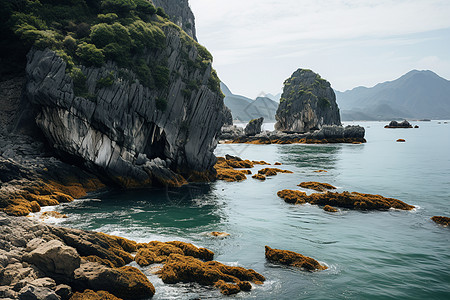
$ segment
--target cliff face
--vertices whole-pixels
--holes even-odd
[[[310,70],[298,69],[290,78],[286,80],[283,92],[276,115],[277,122],[274,128],[280,131],[295,132],[308,132],[314,130],[319,129],[324,125],[340,125],[340,117],[335,95],[333,90],[329,82],[323,79],[317,74]]]
[[[189,6],[188,0],[152,0],[155,6],[162,7],[169,16],[172,21],[179,26],[190,36],[195,40],[197,40],[196,34],[195,23],[195,19],[194,15]]]
[[[159,184],[178,185],[184,181],[173,172],[190,175],[196,172],[203,172],[205,177],[210,177],[215,160],[213,152],[216,145],[215,138],[223,123],[223,100],[220,94],[212,91],[208,85],[211,79],[211,66],[189,72],[182,59],[184,48],[179,31],[171,27],[165,27],[166,45],[157,53],[148,53],[149,56],[167,56],[170,79],[167,89],[162,91],[145,87],[141,84],[132,71],[121,69],[114,63],[110,62],[101,67],[82,67],[82,71],[86,78],[86,87],[91,97],[79,97],[75,96],[73,79],[65,72],[66,64],[55,52],[48,50],[34,50],[28,55],[26,92],[28,99],[38,107],[37,123],[52,146],[61,152],[82,159],[87,167],[95,171],[104,171],[107,177],[124,186],[130,186],[146,184]],[[198,88],[189,95],[185,94],[186,82],[198,81]],[[100,86],[101,79],[112,75],[112,84],[108,87]],[[191,58],[197,57],[198,50],[193,46],[187,54]],[[126,71],[127,76],[119,76]]]

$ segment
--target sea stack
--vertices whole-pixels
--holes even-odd
[[[306,69],[298,69],[284,83],[284,89],[280,100],[280,104],[276,113],[276,120],[275,129],[279,131],[290,132],[303,133],[321,129],[323,125],[341,125],[340,115],[335,94],[329,82],[322,78],[318,74]]]

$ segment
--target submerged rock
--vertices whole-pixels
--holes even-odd
[[[244,130],[246,136],[253,136],[261,133],[261,127],[263,123],[264,119],[263,117],[260,118],[251,120],[246,126]]]
[[[225,232],[221,232],[213,231],[215,232],[210,232],[208,235],[215,237],[222,238],[230,236],[230,234]]]
[[[303,182],[298,185],[299,186],[308,189],[312,189],[321,192],[325,192],[323,191],[335,189],[337,188],[327,183],[313,182]]]
[[[315,271],[324,270],[328,268],[314,259],[291,251],[275,249],[270,248],[269,246],[265,246],[265,255],[266,259],[272,262],[276,262],[285,265],[297,267],[304,269],[308,271]]]
[[[350,193],[349,192],[335,193],[331,192],[323,193],[314,193],[310,195],[300,191],[294,190],[283,190],[276,193],[279,197],[284,199],[286,203],[295,204],[301,204],[308,203],[318,205],[327,205],[359,210],[387,210],[391,208],[406,210],[411,210],[415,207],[393,198],[388,198],[378,195],[366,194],[354,192]]]
[[[280,104],[277,111],[275,129],[281,131],[302,133],[320,129],[324,125],[341,125],[340,116],[335,94],[329,82],[323,79],[317,74],[310,70],[303,69],[299,69],[294,72],[290,78],[285,81],[283,93],[280,100]]]
[[[439,216],[434,216],[430,219],[433,221],[438,224],[443,225],[444,227],[448,227],[446,226],[450,225],[450,219],[449,217]]]

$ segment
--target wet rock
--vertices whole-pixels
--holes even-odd
[[[179,255],[180,254],[171,254],[163,268],[158,272],[163,282],[168,284],[182,282],[196,282],[202,285],[216,286],[221,289],[222,293],[238,293],[243,286],[245,291],[249,289],[249,285],[241,283],[243,281],[251,281],[257,284],[261,284],[265,279],[265,277],[251,269],[247,269],[240,267],[231,267],[215,261],[204,262],[198,259],[192,257]]]
[[[235,125],[226,125],[221,128],[220,140],[233,140],[238,138],[244,136],[244,129]]]
[[[323,208],[323,210],[329,212],[334,212],[332,213],[337,212],[338,212],[338,209],[335,208],[329,205],[325,205]]]
[[[126,266],[118,268],[111,268],[95,263],[90,262],[81,265],[75,272],[75,281],[74,283],[78,289],[84,289],[103,290],[123,299],[136,299],[149,298],[153,296],[156,290],[144,274],[136,268],[130,266]]]
[[[279,197],[284,199],[286,203],[295,204],[301,204],[308,203],[316,205],[327,205],[359,210],[386,210],[393,208],[403,210],[411,210],[415,207],[393,198],[388,198],[378,195],[366,194],[354,192],[350,193],[349,192],[335,193],[331,192],[323,193],[314,193],[310,195],[300,191],[294,190],[283,190],[276,193]]]
[[[448,227],[446,226],[450,225],[450,219],[449,217],[439,216],[434,216],[430,219],[433,221],[438,224],[443,225],[441,226]]]
[[[165,263],[171,254],[178,254],[186,256],[190,256],[201,259],[207,261],[212,260],[214,256],[213,252],[205,248],[199,248],[191,244],[178,241],[165,242],[154,241],[147,243],[138,245],[139,249],[134,259],[139,265],[143,266],[147,266],[151,264],[158,263]]]
[[[266,176],[262,174],[258,174],[260,173],[253,175],[252,178],[257,179],[263,181],[267,180],[266,179]]]
[[[40,217],[42,219],[46,219],[51,217],[54,218],[59,218],[57,219],[64,218],[68,218],[67,215],[59,213],[60,212],[52,211],[45,211],[47,212],[43,212]]]
[[[78,292],[74,293],[70,299],[71,300],[121,300],[121,299],[105,291],[95,291],[87,289],[82,292]]]
[[[278,174],[279,173],[288,173],[292,174],[293,172],[288,170],[284,170],[277,168],[265,168],[258,171],[258,174],[268,176],[274,176]]]
[[[265,246],[265,255],[266,259],[272,262],[276,262],[285,265],[297,267],[304,269],[308,271],[315,271],[324,270],[328,268],[314,259],[294,252],[285,250],[273,249],[268,246]]]
[[[220,232],[214,231],[207,234],[214,237],[222,238],[230,236],[230,234],[225,232]]]
[[[323,192],[327,190],[332,190],[337,188],[327,183],[313,182],[303,182],[298,185],[299,186],[308,189],[317,190],[315,191]]]
[[[261,133],[261,129],[264,119],[263,117],[260,118],[251,120],[246,126],[244,130],[245,135],[248,136],[254,136]]]
[[[277,123],[274,125],[276,130],[288,132],[297,132],[302,133],[314,130],[319,129],[324,125],[340,125],[340,118],[339,109],[336,102],[335,94],[329,82],[323,79],[317,74],[310,70],[302,69],[298,69],[290,78],[285,81],[284,89],[276,115]]]

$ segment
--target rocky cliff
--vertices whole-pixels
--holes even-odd
[[[172,21],[179,26],[190,36],[197,41],[195,23],[195,18],[189,6],[188,0],[152,0],[156,7],[162,7],[169,16]]]
[[[156,185],[178,186],[185,183],[185,179],[213,179],[214,171],[216,138],[225,119],[223,99],[216,73],[212,68],[212,57],[210,53],[170,20],[162,10],[156,8],[148,1],[122,2],[77,0],[75,6],[67,6],[66,10],[83,10],[87,14],[80,16],[80,23],[64,20],[58,20],[69,24],[65,28],[50,22],[55,17],[31,6],[26,9],[34,11],[34,15],[11,11],[11,22],[15,22],[15,34],[23,39],[31,35],[33,44],[27,57],[25,98],[33,106],[37,124],[49,145],[67,161],[83,165],[102,178],[125,187]],[[195,37],[194,18],[187,1],[156,1],[155,5],[164,7],[173,20]],[[60,8],[49,1],[43,0],[42,5],[48,10],[57,12]],[[63,42],[58,40],[57,34],[67,35]]]
[[[308,132],[319,129],[324,125],[340,125],[340,117],[335,95],[333,90],[329,82],[323,79],[317,74],[310,70],[302,69],[298,69],[290,78],[285,81],[284,88],[276,115],[277,122],[275,125],[276,130],[288,132]]]

